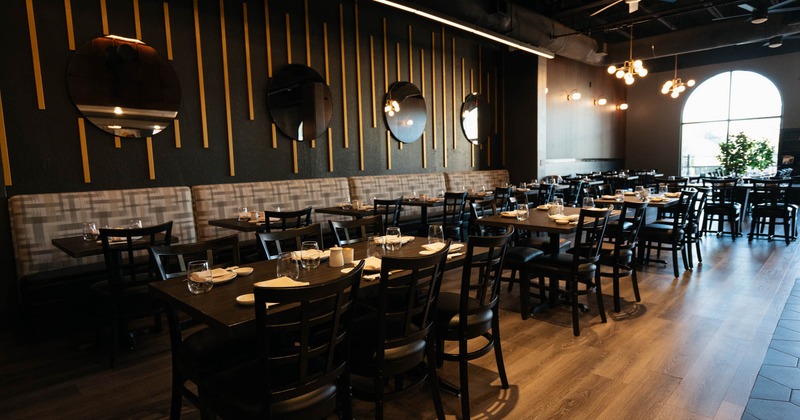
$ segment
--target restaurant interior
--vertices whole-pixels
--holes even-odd
[[[411,252],[426,244],[425,233],[452,194],[509,207],[498,191],[511,188],[527,216],[502,218],[477,221],[469,203],[459,213],[464,219],[454,241],[483,231],[510,238],[504,274],[518,279],[500,287],[499,321],[503,355],[478,357],[463,367],[449,361],[411,373],[428,378],[415,393],[381,407],[353,391],[353,417],[438,418],[437,395],[445,418],[617,418],[800,419],[800,286],[795,286],[800,259],[795,243],[798,201],[790,199],[800,158],[800,28],[800,0],[470,0],[466,1],[306,0],[24,0],[0,5],[0,36],[6,51],[0,65],[0,164],[3,180],[0,216],[0,373],[0,408],[10,417],[201,418],[200,403],[175,395],[171,312],[157,314],[164,328],[150,326],[152,319],[137,319],[126,326],[137,333],[133,341],[109,345],[91,299],[93,283],[107,278],[103,238],[114,238],[105,228],[169,226],[166,236],[183,245],[233,235],[242,246],[237,265],[255,264],[255,282],[266,267],[258,233],[282,212],[314,207],[309,220],[322,225],[324,249],[335,243],[334,223],[368,216],[360,206],[404,197],[402,234],[418,237],[402,246]],[[688,258],[664,250],[639,263],[643,247],[631,261],[639,277],[587,282],[582,307],[556,304],[541,312],[519,307],[547,264],[516,263],[511,248],[562,255],[580,240],[585,215],[601,225],[602,215],[580,210],[585,195],[617,207],[630,200],[615,189],[653,188],[635,198],[649,204],[642,226],[655,222],[671,204],[658,184],[683,179],[712,198],[718,189],[707,178],[733,178],[738,184],[736,220],[718,215],[720,234],[701,223],[676,252],[695,250]],[[746,130],[772,147],[769,165],[724,171],[716,146]],[[531,194],[552,180],[575,222],[525,233],[524,226],[551,212]],[[468,245],[443,263],[442,293],[458,293],[464,264],[473,252]],[[226,292],[224,283],[202,296],[169,290],[170,279],[150,288],[149,296],[178,306]],[[758,188],[778,174],[783,194],[781,216],[758,209]],[[210,381],[205,401],[213,412],[222,399],[219,384]],[[59,240],[82,237],[87,222],[95,222],[101,236],[73,243]],[[694,192],[684,197],[678,187],[671,201],[696,209]],[[469,398],[447,387],[469,375]],[[333,258],[308,276],[312,284],[333,266]],[[253,323],[256,315],[230,298],[228,303]],[[733,91],[738,75],[752,76],[741,91]],[[361,294],[377,293],[368,280],[361,280]],[[586,189],[570,190],[570,178],[586,182]],[[196,332],[210,322],[197,313]],[[700,95],[725,105],[706,106]],[[448,340],[444,348],[458,352],[459,345]],[[253,210],[253,225],[240,216]],[[246,275],[231,282],[250,285]]]

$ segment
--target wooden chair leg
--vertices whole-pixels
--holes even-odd
[[[499,315],[497,307],[495,305],[492,323],[492,338],[494,341],[494,349],[498,371],[501,381],[501,387],[504,389],[508,389],[509,385],[503,359],[500,335],[499,322]]]
[[[600,271],[599,273],[599,268],[597,268],[595,278],[595,293],[597,298],[598,304],[598,308],[601,318],[601,323],[607,323],[607,318],[604,306],[602,289]]]
[[[631,266],[631,275],[632,285],[636,301],[641,303],[641,299],[638,284],[638,278],[637,271],[635,266]]]
[[[467,341],[464,339],[459,340],[459,353],[458,357],[459,361],[460,391],[462,419],[470,419],[469,381],[468,378]]]
[[[427,345],[428,361],[428,379],[431,389],[434,406],[437,415],[437,419],[442,420],[445,418],[440,392],[439,381],[436,370],[435,353],[432,342],[429,337]],[[381,402],[381,418],[383,414],[383,408]],[[377,417],[377,411],[376,413],[376,419]]]

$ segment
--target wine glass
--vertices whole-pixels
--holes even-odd
[[[523,221],[528,220],[529,216],[529,210],[527,205],[525,204],[520,204],[517,206],[516,219],[519,221]]]
[[[141,219],[135,218],[129,220],[129,228],[132,229],[142,228],[143,226]]]
[[[296,280],[299,278],[299,271],[298,262],[296,258],[294,257],[293,252],[284,252],[279,255],[277,262],[277,277],[287,277]]]
[[[620,202],[622,202],[624,198],[624,190],[622,189],[616,189],[615,192],[615,201]]]
[[[187,282],[188,290],[193,294],[201,294],[208,293],[213,287],[212,273],[209,268],[208,260],[196,260],[188,263],[187,270]]]
[[[82,229],[83,236],[83,240],[89,242],[96,241],[99,233],[95,222],[87,222],[83,224],[83,231]]]
[[[592,197],[587,197],[589,196],[583,198],[583,208],[594,208],[595,206],[594,198]]]
[[[301,264],[303,268],[308,269],[314,269],[318,267],[320,263],[320,253],[318,243],[315,241],[303,241],[301,247]]]
[[[658,191],[659,195],[665,195],[668,191],[668,185],[665,183],[659,183],[658,186]]]
[[[433,224],[429,226],[428,233],[428,244],[435,243],[444,243],[444,234],[442,225]]]
[[[369,237],[367,243],[367,249],[366,258],[373,257],[380,259],[383,257],[385,251],[384,246],[385,238],[379,237]]]
[[[386,231],[385,242],[385,246],[388,251],[395,251],[400,249],[401,245],[401,233],[399,227],[389,227]]]

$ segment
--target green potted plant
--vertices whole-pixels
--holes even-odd
[[[720,149],[720,153],[717,158],[720,162],[722,168],[726,174],[732,174],[738,176],[742,176],[746,173],[748,169],[763,170],[773,164],[774,152],[774,147],[770,145],[768,139],[757,140],[750,138],[742,132],[737,133],[739,134],[729,136],[728,141],[719,144]]]

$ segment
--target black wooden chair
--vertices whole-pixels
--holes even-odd
[[[403,196],[400,197],[396,199],[375,199],[373,203],[373,215],[381,215],[383,219],[383,227],[395,227],[399,226],[402,207]]]
[[[437,417],[443,419],[444,415],[439,390],[439,382],[437,377],[434,335],[435,310],[448,250],[451,243],[449,239],[441,250],[430,255],[408,258],[394,258],[386,256],[382,259],[380,280],[377,300],[365,302],[354,327],[353,343],[351,354],[351,371],[353,375],[363,378],[368,381],[353,381],[353,396],[358,399],[375,402],[375,419],[382,419],[384,414],[384,402],[406,397],[421,388],[426,382],[430,385]],[[397,278],[390,278],[389,273],[397,270],[408,270],[408,275]],[[420,370],[424,360],[428,365]],[[392,382],[395,387],[386,389]],[[371,381],[371,386],[364,384]]]
[[[713,222],[717,222],[717,236],[727,233],[731,234],[733,241],[736,237],[741,236],[740,227],[742,213],[741,204],[734,200],[734,190],[738,182],[737,178],[707,179],[702,180],[703,186],[711,187],[712,191],[706,205],[703,231],[708,232],[710,227]],[[730,227],[730,231],[724,231],[724,222],[727,221]]]
[[[500,211],[512,210],[509,208],[510,204],[509,198],[512,197],[512,191],[513,187],[496,187],[494,193],[494,203],[496,208]]]
[[[458,193],[452,192],[446,192],[444,199],[444,204],[442,216],[442,226],[444,231],[445,237],[455,239],[462,242],[464,238],[465,224],[469,222],[465,217],[465,211],[467,192],[462,192]]]
[[[344,221],[337,221],[329,220],[329,225],[330,229],[333,234],[338,246],[342,246],[364,241],[370,236],[377,235],[382,235],[384,231],[382,215],[374,215],[367,217]]]
[[[364,264],[362,261],[355,269],[334,281],[316,285],[295,287],[254,287],[257,345],[257,359],[204,380],[200,383],[199,390],[204,417],[243,418],[320,419],[335,414],[344,419],[352,418],[349,375],[351,337],[358,291]],[[267,309],[273,304],[297,306],[279,313],[273,313]]]
[[[536,206],[543,205],[549,203],[552,199],[555,189],[555,185],[551,184],[540,183],[537,188],[537,193],[533,196],[530,203]]]
[[[687,254],[685,236],[689,219],[689,212],[694,206],[696,195],[695,191],[683,190],[679,198],[679,202],[675,207],[672,218],[661,220],[645,225],[641,230],[639,244],[639,262],[650,261],[650,253],[654,249],[659,253],[664,250],[671,251],[673,263],[674,276],[679,278],[678,255],[680,251],[686,271],[690,268]]]
[[[688,214],[688,218],[685,235],[686,248],[689,267],[693,269],[694,263],[693,248],[694,246],[699,264],[702,263],[702,257],[700,244],[703,234],[703,218],[708,198],[712,192],[710,187],[699,186],[694,188],[697,190],[694,206],[690,210]]]
[[[506,249],[513,232],[513,227],[501,236],[469,236],[459,293],[440,292],[436,310],[436,322],[437,360],[440,364],[444,361],[458,361],[459,367],[460,385],[458,389],[461,397],[462,419],[470,419],[470,405],[468,371],[468,362],[484,355],[494,349],[497,366],[502,388],[507,389],[509,385],[504,366],[499,329],[499,317],[500,281]],[[458,350],[455,354],[444,351],[444,341],[458,341]],[[472,339],[485,339],[480,348],[469,350],[468,345]],[[475,247],[487,252],[486,256],[475,257]],[[477,269],[477,276],[473,276],[473,269]]]
[[[303,241],[313,240],[317,242],[320,249],[324,249],[323,239],[321,225],[317,223],[308,226],[281,231],[265,232],[261,232],[257,233],[258,240],[267,259],[270,260],[278,258],[283,252],[300,250]]]
[[[624,202],[619,219],[613,222],[609,222],[600,252],[599,266],[596,274],[598,283],[601,277],[611,277],[613,282],[614,311],[618,313],[621,309],[619,284],[622,277],[630,276],[635,298],[637,302],[641,301],[638,285],[637,272],[634,257],[639,233],[645,219],[647,203]],[[603,266],[609,267],[612,271],[602,271]]]
[[[769,241],[775,238],[783,238],[788,246],[794,238],[794,225],[797,215],[797,207],[789,203],[786,198],[787,193],[792,187],[792,180],[763,180],[753,181],[753,189],[750,195],[753,199],[752,216],[751,230],[748,236],[748,243],[756,237],[766,236]],[[780,223],[783,227],[783,235],[776,234],[775,227]],[[767,232],[763,233],[766,227]]]
[[[149,246],[169,245],[171,240],[172,220],[162,224],[140,228],[129,228],[117,229],[103,228],[99,229],[99,239],[102,244],[106,270],[107,280],[91,285],[91,289],[97,301],[102,321],[108,324],[110,343],[109,363],[111,367],[116,367],[120,336],[124,333],[130,336],[127,326],[128,321],[153,316],[155,331],[161,331],[161,314],[163,305],[150,294],[147,284],[158,279],[157,270],[149,255]]]
[[[311,216],[312,208],[310,206],[304,209],[293,211],[265,211],[265,232],[280,231],[311,225]]]

